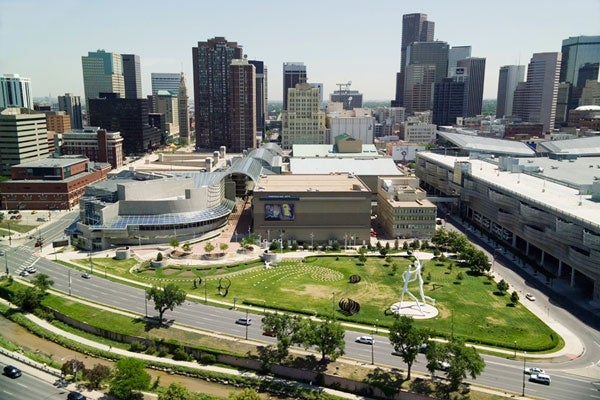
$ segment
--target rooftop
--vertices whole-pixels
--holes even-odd
[[[334,150],[334,145],[330,144],[293,144],[292,151],[293,157],[332,157],[337,158],[342,157],[346,158],[367,157],[381,157],[374,144],[363,144],[361,153],[339,153]]]
[[[474,152],[486,153],[502,155],[512,155],[518,157],[531,157],[535,155],[534,150],[522,142],[499,139],[477,136],[438,131],[438,136],[442,137],[447,140],[453,143],[460,148]]]
[[[255,196],[261,192],[308,192],[312,191],[317,192],[342,192],[359,191],[369,193],[369,190],[360,179],[353,175],[347,174],[334,174],[330,175],[265,175],[261,176],[255,191]]]
[[[369,175],[374,176],[380,176],[384,175],[395,176],[399,176],[403,175],[391,157],[380,157],[376,158],[370,157],[361,157],[354,154],[353,157],[294,157],[290,158],[290,171],[294,174],[314,175],[336,173],[352,173],[365,176]]]

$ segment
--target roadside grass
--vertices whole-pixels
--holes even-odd
[[[5,214],[5,218],[0,223],[0,230],[6,231],[1,233],[4,235],[8,235],[9,231],[9,226],[11,234],[18,233],[25,233],[35,229],[38,225],[28,225],[24,223],[19,220],[7,220],[7,218],[10,218],[10,215]]]

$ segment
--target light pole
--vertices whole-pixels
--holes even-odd
[[[90,273],[92,276],[93,272],[93,264],[91,254],[91,249],[89,253],[90,269]]]
[[[335,312],[335,292],[332,292],[332,317],[334,316]]]
[[[248,340],[248,325],[249,327],[248,320],[248,310],[246,310],[246,316],[245,333],[245,340]]]
[[[514,358],[516,359],[517,346],[517,342],[515,340],[514,342]]]
[[[266,300],[263,299],[263,314],[266,314]]]
[[[311,231],[310,235],[311,241],[311,250],[314,250],[314,235]]]
[[[523,371],[522,389],[522,397],[526,396],[525,395],[525,374]],[[526,351],[524,351],[523,360],[524,361],[523,368],[525,372],[526,364]]]
[[[148,315],[148,308],[147,299],[148,301],[147,297],[146,292],[144,292],[145,308],[145,315],[147,319]]]
[[[378,319],[376,319],[375,328],[375,332],[377,335],[378,331]]]
[[[7,254],[8,253],[4,252],[5,264],[5,271],[8,278],[9,275],[9,270],[8,265]]]
[[[348,235],[346,232],[344,235],[344,250],[347,250]]]
[[[69,296],[71,296],[71,271],[69,268],[68,273],[68,280],[69,292]]]
[[[375,339],[373,339],[371,347],[371,365],[374,365],[374,353]]]

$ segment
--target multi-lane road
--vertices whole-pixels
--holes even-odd
[[[36,257],[32,254],[35,250],[32,241],[6,251],[6,260],[13,275],[29,265],[34,265],[40,273],[46,273],[54,282],[53,289],[95,302],[143,315],[156,316],[152,302],[145,302],[145,290],[103,279],[101,270],[90,279],[82,278],[81,273],[56,263],[49,259]],[[600,352],[598,332],[558,307],[551,310],[553,318],[562,320],[572,330],[586,337],[582,339],[586,345],[586,353],[575,360],[560,359],[550,363],[545,362],[535,364],[526,360],[527,366],[542,366],[552,377],[552,384],[547,386],[525,381],[525,395],[554,400],[565,399],[600,399],[600,393],[595,385],[595,380],[576,373],[583,368],[598,368],[591,365],[598,361]],[[253,322],[249,327],[234,324],[237,318],[246,317],[246,309],[239,307],[235,310],[213,307],[202,302],[186,301],[183,305],[165,313],[165,318],[174,320],[178,323],[204,330],[239,338],[274,343],[276,339],[262,335],[261,323],[261,314],[248,313]],[[475,380],[468,382],[518,394],[523,391],[523,361],[484,355],[486,367],[483,373]],[[396,367],[402,369],[406,367],[401,358],[392,355],[392,348],[386,336],[375,335],[375,342],[373,346],[358,343],[354,340],[363,333],[347,330],[346,335],[346,356],[369,365],[373,360],[376,364]],[[44,229],[45,244],[49,244],[51,240],[62,236],[62,229],[70,220],[66,219]],[[420,355],[412,370],[427,375],[424,357]],[[497,262],[494,268],[500,273],[499,269],[503,267]],[[542,302],[544,294],[536,292]],[[518,276],[510,278],[517,280]],[[590,350],[587,346],[595,347]]]

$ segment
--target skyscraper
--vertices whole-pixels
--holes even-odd
[[[59,110],[64,111],[70,116],[72,129],[83,129],[83,124],[81,108],[80,97],[66,92],[64,96],[58,96],[58,100]]]
[[[522,98],[523,103],[519,115],[525,122],[540,123],[543,125],[544,132],[548,132],[554,128],[561,62],[561,53],[555,52],[548,52],[546,53],[534,53],[528,65],[527,73],[527,77]]]
[[[448,68],[447,77],[452,77],[456,71],[457,64],[458,60],[465,59],[471,57],[471,46],[454,46],[449,49],[448,58]]]
[[[125,86],[123,72],[122,58],[120,54],[106,52],[102,49],[95,52],[88,52],[88,56],[82,56],[82,65],[86,106],[88,105],[88,99],[99,98],[100,93],[118,93],[123,99],[125,96]]]
[[[288,102],[289,108],[282,113],[282,147],[290,150],[293,144],[326,144],[326,139],[325,112],[320,109],[320,96],[319,89],[313,87],[308,83],[300,83],[288,90]]]
[[[514,93],[519,82],[523,82],[525,77],[525,65],[507,65],[500,67],[498,84],[496,117],[500,118],[513,115],[513,105]]]
[[[463,116],[463,109],[465,86],[465,82],[457,80],[453,78],[445,78],[440,82],[434,84],[434,95],[432,119],[433,124],[440,125],[455,125],[457,117]]]
[[[307,71],[306,67],[303,63],[299,62],[289,62],[287,63],[283,63],[283,110],[286,110],[288,106],[288,90],[296,87],[296,84],[301,83],[307,83]]]
[[[0,135],[2,138],[2,146],[0,146],[0,170],[2,175],[10,175],[10,168],[15,165],[48,157],[49,150],[48,145],[48,138],[46,124],[46,114],[26,108],[10,107],[0,110]]]
[[[31,84],[30,78],[21,77],[17,74],[6,74],[0,78],[0,108],[13,107],[20,107],[33,109],[33,103],[30,86]]]
[[[230,93],[229,98],[231,114],[231,124],[230,135],[227,145],[228,150],[235,153],[240,153],[248,149],[256,148],[256,78],[255,67],[245,59],[233,59],[230,68]]]
[[[192,47],[194,82],[195,131],[196,137],[196,147],[214,149],[227,144],[227,139],[230,135],[230,106],[229,97],[230,71],[229,67],[233,59],[242,59],[242,48],[235,42],[229,42],[223,37],[216,37],[205,42],[198,42],[198,47]]]
[[[138,55],[130,54],[122,54],[122,60],[124,81],[125,93],[125,98],[142,98],[141,76],[140,59]]]
[[[406,54],[407,46],[414,42],[422,42],[433,41],[435,24],[431,21],[427,21],[427,14],[415,13],[413,14],[407,14],[403,15],[402,26],[401,51],[401,56],[400,71],[396,77],[396,91],[395,100],[391,102],[392,107],[400,107],[404,106],[403,95],[404,97],[404,72],[407,64],[406,59]]]
[[[178,94],[181,80],[181,73],[151,73],[152,95],[156,95],[159,90],[167,90],[174,94]]]
[[[165,90],[159,90],[156,96],[153,96],[156,106],[154,111],[164,115],[164,119],[165,127],[169,137],[175,137],[179,136],[179,115],[177,95]]]
[[[463,105],[463,117],[473,117],[481,114],[485,71],[486,58],[481,58],[471,57],[466,59],[458,60],[457,65],[457,71],[462,70],[462,76],[461,80],[465,82],[465,93]]]
[[[190,123],[188,107],[188,98],[184,75],[183,72],[180,75],[180,80],[178,93],[177,98],[178,98],[179,126],[179,131],[180,137],[186,140],[189,145],[190,141]]]
[[[440,82],[446,77],[447,73],[449,45],[445,42],[439,41],[432,41],[428,42],[414,42],[406,47],[406,64],[404,72],[404,106],[408,114],[415,112],[431,110],[433,95],[433,84]]]
[[[256,125],[257,134],[261,137],[265,133],[266,127],[266,122],[268,114],[268,92],[267,67],[265,66],[263,61],[253,60],[249,60],[250,64],[254,65],[256,76]]]

